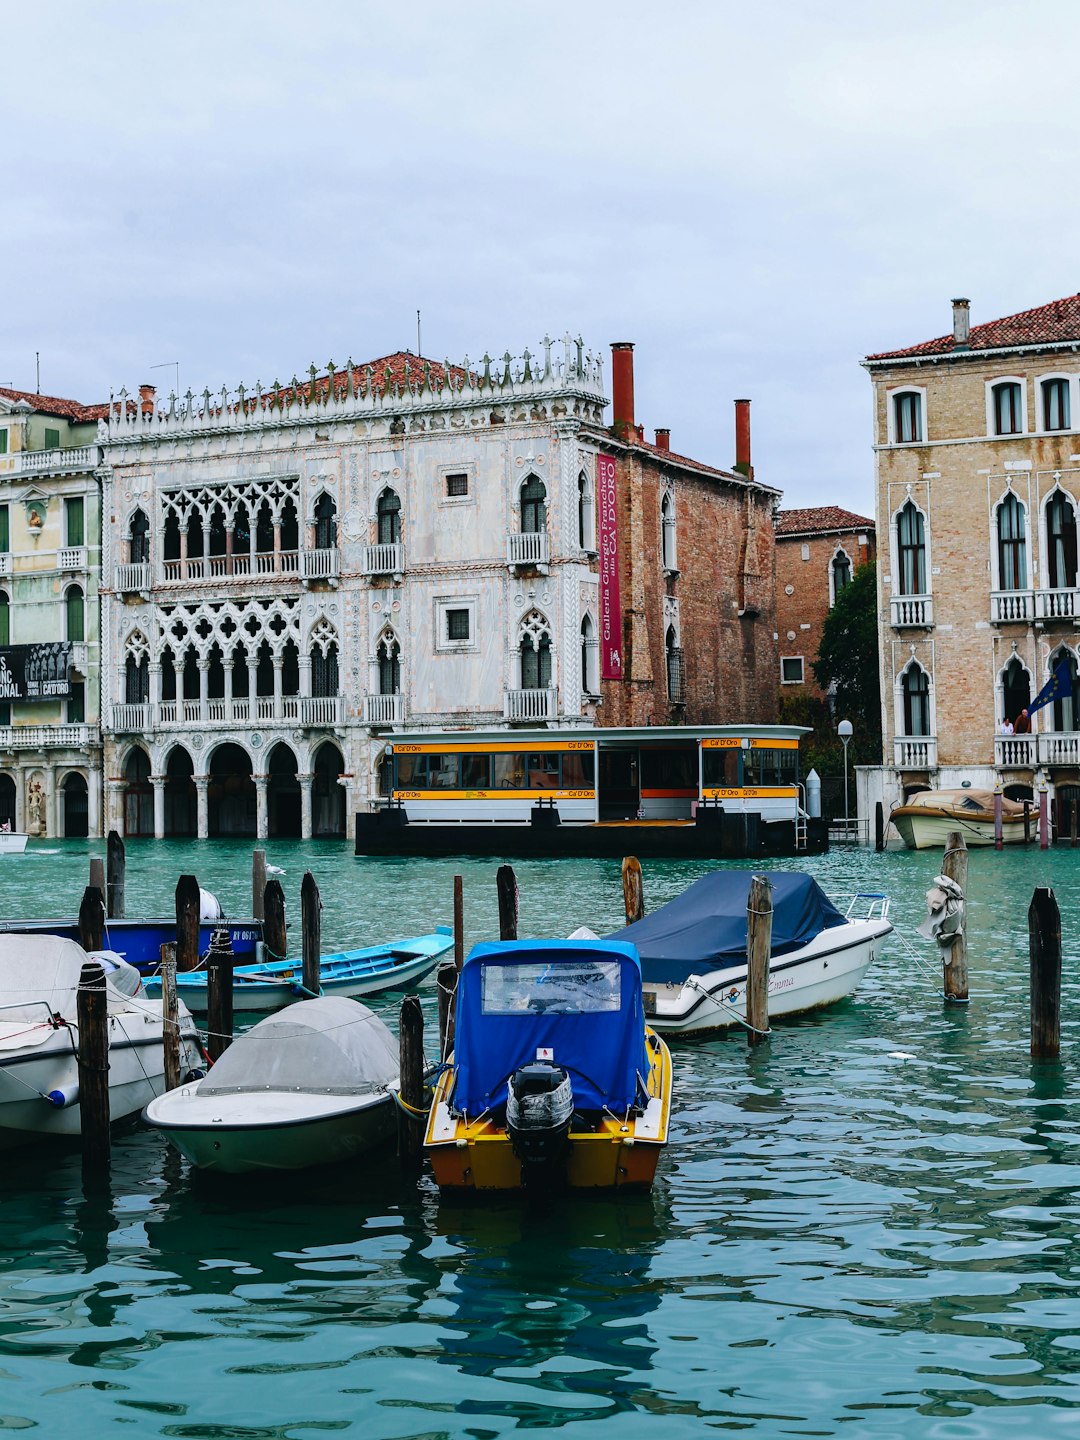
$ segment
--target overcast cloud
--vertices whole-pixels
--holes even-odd
[[[945,333],[953,295],[971,296],[974,323],[1076,292],[1078,105],[1069,63],[1080,43],[1080,7],[1070,3],[771,3],[426,4],[51,3],[4,2],[1,100],[6,214],[0,237],[4,290],[0,383],[34,389],[34,351],[41,351],[41,390],[92,401],[149,379],[169,389],[172,372],[149,367],[179,360],[181,389],[287,379],[314,362],[364,360],[416,345],[415,309],[423,310],[423,352],[435,358],[515,353],[568,329],[605,354],[610,340],[634,340],[638,420],[672,427],[672,448],[717,465],[733,461],[732,398],[751,395],[757,478],[783,489],[788,506],[835,502],[872,513],[869,381],[857,363],[864,354]]]

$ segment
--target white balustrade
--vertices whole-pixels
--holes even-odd
[[[160,726],[171,726],[177,723],[178,706],[176,700],[162,701],[157,708],[157,721]]]
[[[1038,758],[1042,765],[1059,767],[1064,766],[1074,767],[1080,765],[1080,730],[1069,732],[1046,732],[1038,735]]]
[[[546,565],[549,560],[549,537],[546,531],[537,532],[512,532],[507,537],[507,564],[513,566]]]
[[[115,588],[119,593],[140,592],[150,591],[152,582],[151,564],[143,562],[121,564],[116,567]]]
[[[387,574],[396,575],[402,574],[404,570],[404,548],[402,544],[378,544],[365,546],[362,553],[361,570],[365,576],[370,576]]]
[[[0,727],[0,747],[15,749],[83,748],[100,743],[100,732],[97,726],[81,723],[66,724]],[[143,707],[134,706],[124,708],[137,710]]]
[[[342,696],[302,696],[302,721],[305,725],[315,727],[337,727],[343,723],[344,700]]]
[[[933,626],[933,604],[931,595],[894,595],[890,600],[891,623],[894,628],[903,628],[907,627],[928,628]]]
[[[508,720],[519,722],[541,722],[555,719],[557,712],[557,691],[553,689],[522,689],[520,690],[506,690],[505,695],[505,715]]]
[[[894,737],[894,766],[899,769],[929,770],[937,768],[937,736],[925,737]]]
[[[995,736],[995,764],[998,768],[1019,769],[1033,769],[1036,762],[1036,736],[1032,734],[1016,736]]]
[[[392,694],[369,694],[365,696],[364,709],[364,723],[369,726],[377,727],[386,726],[398,726],[402,724],[404,712],[403,697],[399,692]]]
[[[12,557],[10,552],[0,552],[0,574],[9,576],[12,572]]]
[[[85,547],[66,547],[57,550],[57,568],[62,571],[81,571],[87,569],[87,552]]]
[[[146,703],[128,703],[126,704],[113,704],[112,709],[112,729],[116,732],[147,733],[150,729],[150,706]]]
[[[302,551],[303,577],[308,580],[338,578],[340,566],[339,552],[335,549],[318,549]]]
[[[1080,613],[1080,589],[1074,588],[1041,590],[1035,592],[1036,612],[1039,619],[1054,621],[1059,620],[1074,620]]]
[[[99,459],[99,450],[96,444],[36,451],[19,451],[6,458],[14,462],[13,467],[16,472],[26,474],[38,474],[96,469]]]
[[[1011,591],[991,591],[991,622],[996,623],[1025,623],[1031,621],[1035,615],[1034,596],[1032,590],[1015,590]]]

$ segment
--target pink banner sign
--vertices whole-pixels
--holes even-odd
[[[623,679],[622,628],[619,576],[619,555],[617,513],[616,463],[612,457],[602,454],[597,457],[597,487],[599,522],[599,594],[602,679]]]

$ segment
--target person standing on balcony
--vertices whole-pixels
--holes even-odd
[[[1031,731],[1031,723],[1028,710],[1024,708],[1019,713],[1013,727],[1013,733],[1016,735],[1029,734]]]

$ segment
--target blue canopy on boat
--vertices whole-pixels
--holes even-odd
[[[522,1065],[547,1057],[570,1073],[576,1108],[624,1110],[636,1101],[638,1076],[647,1074],[640,968],[636,950],[628,943],[599,939],[486,943],[473,947],[459,976],[454,1055],[457,1071],[452,1103],[456,1111],[476,1115],[506,1102],[508,1078]]]
[[[747,962],[747,903],[752,875],[747,871],[719,871],[703,877],[677,897],[653,913],[617,932],[617,939],[634,943],[639,953],[643,978],[651,982],[683,983],[693,974],[702,974]],[[768,872],[773,897],[772,956],[782,956],[802,947],[824,930],[847,922],[810,875],[800,872]]]

